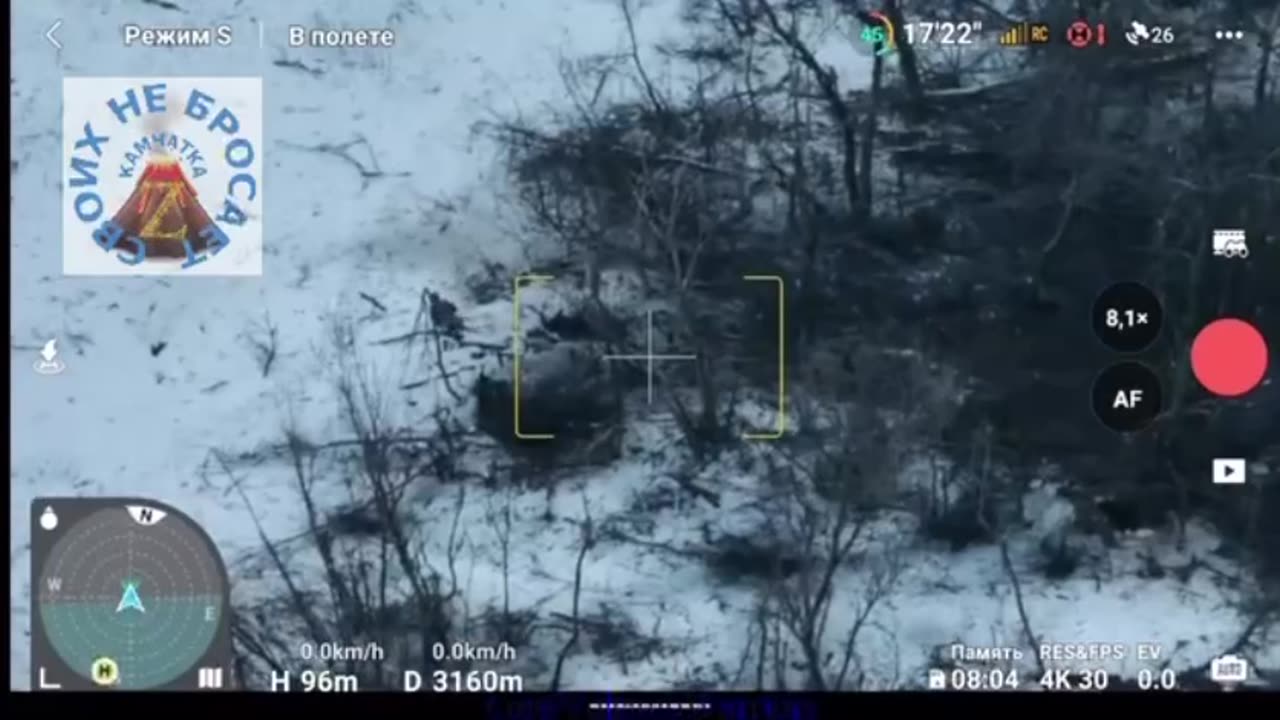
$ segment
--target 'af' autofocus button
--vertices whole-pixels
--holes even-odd
[[[1092,390],[1092,403],[1094,411],[1107,427],[1120,432],[1131,432],[1144,429],[1162,410],[1162,392],[1159,380],[1153,371],[1143,364],[1135,362],[1121,362],[1109,367],[1098,376]]]

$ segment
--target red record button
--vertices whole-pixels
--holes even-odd
[[[1209,392],[1222,397],[1237,397],[1247,394],[1258,386],[1266,375],[1269,363],[1269,350],[1261,333],[1251,324],[1243,320],[1232,318],[1223,318],[1215,321],[1204,327],[1195,338],[1191,351],[1192,368],[1196,378]]]

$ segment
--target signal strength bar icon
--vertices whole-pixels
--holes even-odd
[[[198,669],[197,682],[198,687],[202,689],[221,689],[223,686],[223,669],[220,667],[201,667]]]
[[[1035,23],[1023,22],[1014,25],[1000,35],[998,41],[1001,46],[1025,46],[1031,44],[1045,44],[1049,42],[1050,33],[1049,26],[1043,23]]]

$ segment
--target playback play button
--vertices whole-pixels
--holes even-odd
[[[1244,459],[1236,458],[1218,458],[1213,460],[1213,484],[1245,484],[1247,475],[1246,463]]]

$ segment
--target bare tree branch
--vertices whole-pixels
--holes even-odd
[[[667,106],[656,89],[645,69],[642,61],[631,8],[631,0],[618,0],[620,8],[624,18],[629,40],[631,58],[638,76],[641,80],[645,92],[654,110],[665,116],[667,112]]]
[[[591,517],[585,506],[584,497],[584,517],[580,524],[580,548],[575,565],[574,580],[572,595],[571,635],[558,654],[549,688],[553,692],[560,689],[563,666],[568,655],[577,644],[580,632],[580,602],[582,579],[582,573],[586,555],[594,547],[595,535]]]
[[[759,0],[759,7],[772,33],[790,49],[816,80],[827,110],[835,124],[842,149],[843,163],[843,177],[850,211],[857,217],[864,218],[870,209],[862,206],[857,167],[858,159],[856,133],[856,123],[839,87],[838,75],[833,68],[824,67],[810,48],[800,39],[797,28],[784,26],[772,5],[771,0]]]

